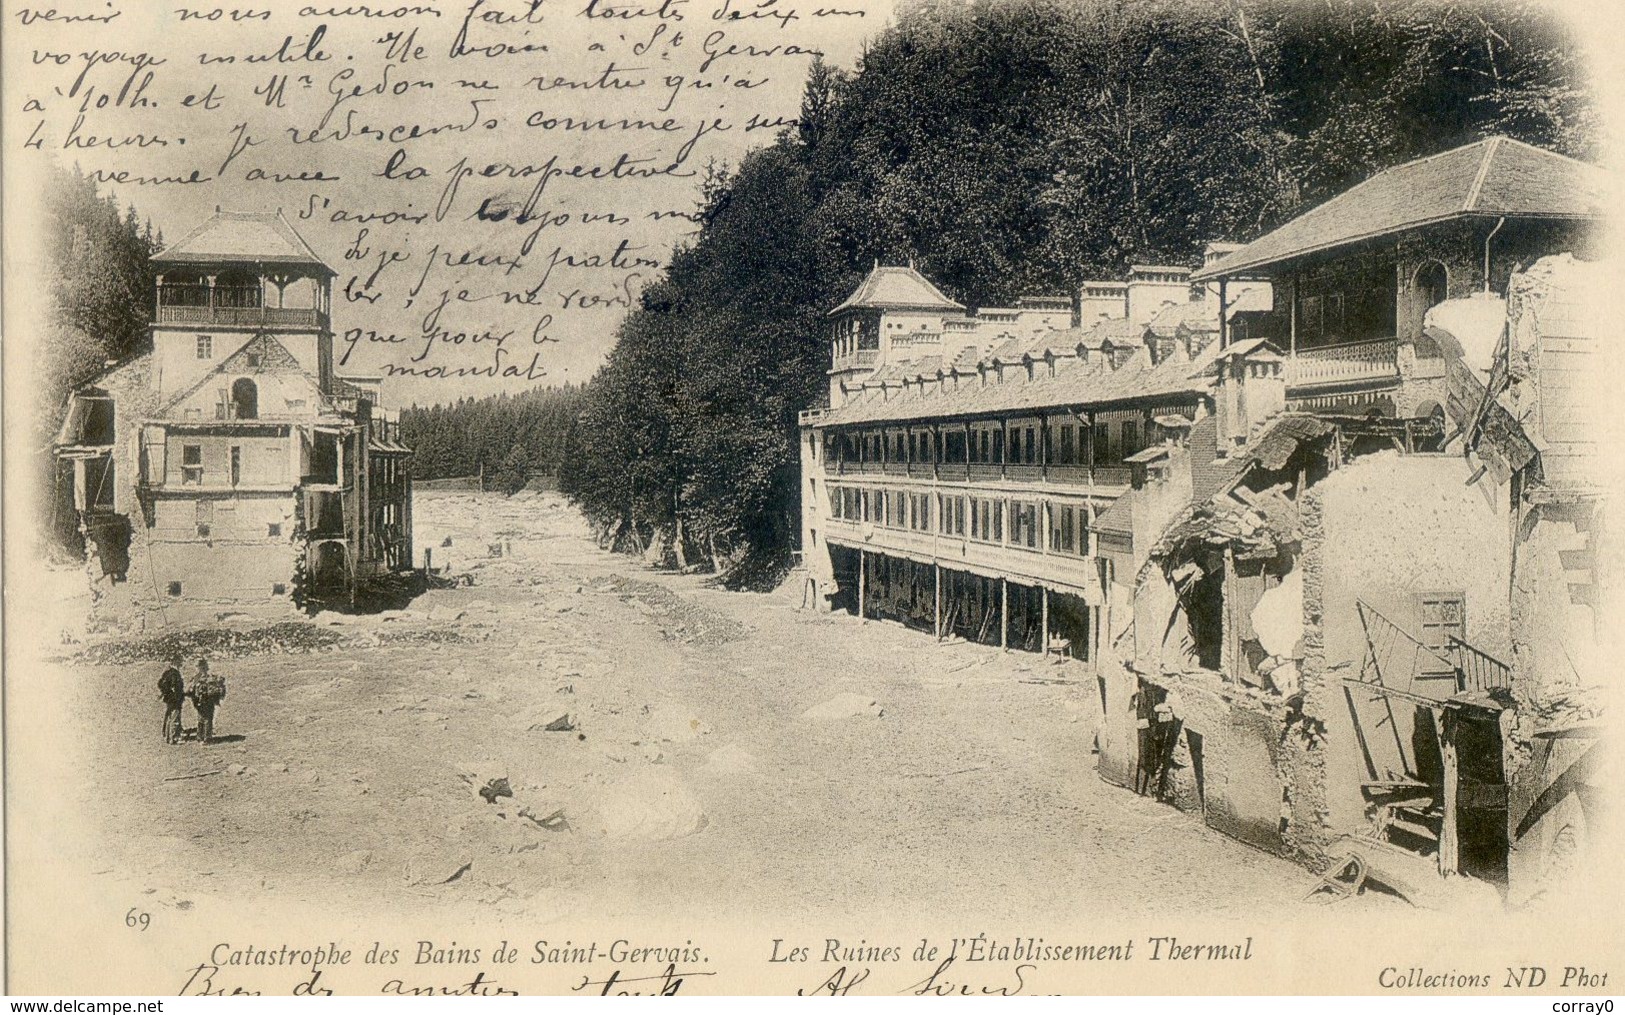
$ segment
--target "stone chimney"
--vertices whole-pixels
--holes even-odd
[[[1219,454],[1225,455],[1246,443],[1255,428],[1286,408],[1285,359],[1279,352],[1261,339],[1231,348],[1216,361],[1217,381],[1215,396]]]
[[[1122,282],[1099,280],[1082,282],[1078,292],[1077,311],[1074,326],[1087,329],[1103,320],[1123,319],[1127,314],[1127,285]]]
[[[1134,265],[1131,269],[1129,282],[1126,287],[1126,316],[1136,332],[1145,328],[1164,307],[1189,302],[1190,280],[1191,269],[1180,266]]]

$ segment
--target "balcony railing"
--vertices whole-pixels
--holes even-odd
[[[157,309],[157,322],[161,324],[181,324],[228,327],[288,327],[319,328],[324,325],[324,316],[320,311],[310,308],[295,308],[190,305],[172,305],[159,305]]]
[[[836,371],[874,366],[878,362],[879,350],[875,349],[863,349],[837,356],[833,360],[832,369]]]
[[[1298,350],[1288,362],[1286,375],[1288,387],[1307,387],[1389,380],[1398,380],[1397,339],[1385,339]]]
[[[1012,482],[1058,486],[1129,486],[1132,480],[1132,468],[1126,465],[1108,464],[1091,467],[1080,465],[1049,465],[966,463],[942,463],[934,466],[930,463],[866,462],[843,461],[838,459],[824,462],[824,474],[828,477],[867,475],[907,476],[912,479],[961,484]]]

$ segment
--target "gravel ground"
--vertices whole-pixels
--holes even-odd
[[[419,546],[475,578],[471,587],[429,591],[407,610],[372,618],[319,617],[296,651],[223,656],[216,667],[230,683],[213,744],[162,745],[155,683],[160,667],[116,646],[70,648],[40,679],[72,717],[53,756],[78,790],[58,805],[100,833],[33,844],[80,861],[91,876],[137,884],[169,906],[258,898],[439,913],[463,911],[557,918],[756,912],[853,920],[900,911],[1074,921],[1130,914],[1236,915],[1296,904],[1312,880],[1303,870],[1248,848],[1096,778],[1091,746],[1099,705],[1085,671],[964,644],[943,645],[897,626],[800,611],[794,588],[766,595],[725,592],[597,550],[577,516],[557,497],[420,493],[414,512]],[[499,778],[513,794],[487,802],[478,792]],[[486,556],[499,537],[512,554]],[[270,638],[233,640],[244,652]]]

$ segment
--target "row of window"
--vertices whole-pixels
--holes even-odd
[[[840,457],[849,462],[867,462],[1011,465],[1089,465],[1092,457],[1098,465],[1118,462],[1162,438],[1155,423],[1145,422],[1142,436],[1141,421],[1131,419],[1117,422],[1095,421],[1092,429],[1083,423],[1065,422],[1044,429],[1033,423],[1012,426],[1008,429],[991,427],[973,428],[968,434],[962,430],[851,434],[832,439],[830,451],[839,449]]]
[[[957,494],[938,494],[833,486],[828,491],[831,518],[968,538],[978,541],[1036,549],[1046,545],[1051,552],[1086,555],[1088,550],[1089,514],[1086,505],[1054,501],[974,497]]]

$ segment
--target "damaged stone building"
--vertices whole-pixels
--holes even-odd
[[[296,600],[350,604],[370,580],[411,568],[411,453],[379,404],[380,380],[335,376],[330,318],[332,271],[282,216],[216,211],[215,215],[156,256],[157,298],[149,349],[108,369],[72,392],[56,443],[58,517],[72,519],[89,556],[101,605],[149,624],[205,619],[224,612],[287,611]]]
[[[1071,657],[1091,670],[1104,719],[1096,737],[1101,777],[1191,812],[1211,826],[1257,846],[1425,901],[1445,873],[1499,886],[1511,899],[1583,849],[1600,706],[1586,692],[1598,674],[1557,660],[1594,619],[1598,579],[1577,591],[1571,570],[1594,566],[1603,527],[1596,487],[1555,481],[1546,459],[1560,455],[1571,480],[1588,476],[1574,385],[1595,342],[1595,315],[1547,313],[1540,336],[1495,343],[1534,319],[1519,293],[1562,252],[1588,256],[1603,184],[1593,167],[1499,137],[1391,169],[1247,244],[1213,245],[1198,268],[1135,266],[1125,282],[1083,282],[1063,326],[1056,297],[1024,300],[1012,311],[969,313],[912,269],[878,267],[830,317],[830,406],[802,415],[803,556],[822,606],[986,644]],[[1567,635],[1541,640],[1558,614]]]

